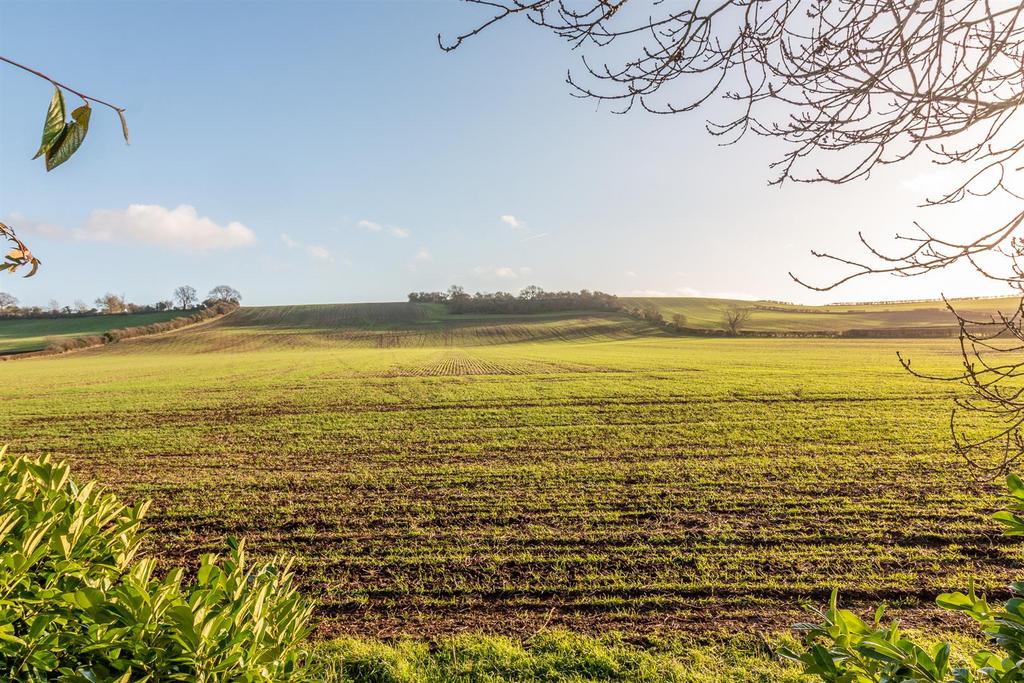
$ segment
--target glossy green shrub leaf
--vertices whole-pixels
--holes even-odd
[[[68,681],[287,681],[303,679],[305,654],[300,648],[308,630],[312,606],[298,595],[289,561],[252,565],[246,559],[244,543],[232,541],[224,558],[209,554],[200,561],[201,580],[194,584],[184,583],[184,569],[176,568],[159,577],[153,558],[138,558],[143,539],[141,527],[148,503],[129,508],[94,484],[78,487],[65,463],[9,457],[0,449],[0,672],[13,681],[63,680]]]

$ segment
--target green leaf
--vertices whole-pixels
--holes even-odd
[[[65,129],[65,105],[61,90],[55,86],[55,90],[49,106],[44,125],[41,146],[33,158],[37,158],[48,152]]]
[[[45,157],[47,170],[52,170],[69,159],[80,147],[88,131],[89,120],[91,115],[91,108],[86,104],[72,111],[72,122],[66,126],[63,133],[47,152]]]
[[[948,665],[951,649],[950,643],[942,643],[937,650],[934,659],[935,668],[940,676],[945,676]]]
[[[961,593],[945,593],[939,595],[936,600],[937,605],[946,609],[963,611],[972,609],[974,605],[974,601]]]

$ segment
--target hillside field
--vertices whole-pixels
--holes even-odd
[[[742,330],[756,332],[831,333],[849,331],[894,331],[893,336],[908,335],[914,329],[943,328],[953,331],[957,324],[942,301],[822,305],[810,306],[768,301],[744,301],[740,300],[692,297],[621,298],[622,303],[633,306],[647,305],[656,307],[670,323],[676,314],[685,315],[687,327],[708,330],[723,330],[725,311],[738,308],[747,310],[751,313]],[[951,301],[957,310],[976,320],[987,320],[998,310],[1009,312],[1015,310],[1020,302],[1019,297],[1004,297],[958,300]]]
[[[998,504],[993,488],[974,485],[949,447],[948,418],[953,385],[920,381],[900,370],[894,353],[902,349],[920,369],[949,370],[958,360],[952,340],[729,339],[674,336],[616,313],[449,317],[442,307],[408,304],[242,308],[209,325],[64,356],[21,360],[4,366],[18,377],[0,387],[0,438],[16,453],[51,452],[72,462],[79,478],[95,477],[127,498],[153,497],[151,551],[165,561],[191,561],[232,535],[244,535],[258,555],[295,554],[307,592],[319,601],[320,634],[439,636],[474,631],[520,636],[553,626],[598,635],[612,628],[631,634],[720,634],[764,628],[778,632],[804,617],[801,601],[821,602],[839,585],[846,605],[864,609],[886,600],[912,623],[929,623],[936,593],[965,587],[973,575],[979,587],[999,589],[1018,573],[1024,545],[1000,536],[989,516]]]
[[[51,339],[68,337],[80,337],[100,334],[115,329],[138,326],[167,321],[186,314],[181,311],[162,311],[149,313],[79,316],[59,318],[0,318],[0,354],[20,353],[40,350],[45,348]]]

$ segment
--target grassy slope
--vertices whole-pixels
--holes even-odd
[[[648,325],[618,313],[562,313],[535,315],[450,315],[442,305],[395,303],[324,305],[242,308],[227,318],[200,331],[176,337],[174,343],[156,339],[148,346],[154,351],[178,353],[303,349],[472,347],[497,344],[537,342],[554,339],[595,341],[634,338],[641,335],[664,335]]]
[[[61,337],[75,337],[99,334],[114,329],[146,325],[173,319],[184,314],[180,310],[126,315],[104,315],[40,319],[0,319],[0,354],[33,351],[45,348],[49,339]]]
[[[653,328],[616,313],[520,315],[450,315],[442,304],[373,303],[342,305],[317,305],[243,308],[208,333],[182,337],[177,351],[224,350],[295,347],[332,348],[340,346],[362,347],[471,346],[556,339],[610,340],[660,333]],[[625,298],[624,304],[650,304],[659,308],[668,321],[677,313],[685,314],[689,328],[721,329],[724,311],[739,306],[753,311],[744,329],[756,331],[830,331],[924,327],[950,327],[951,317],[940,302],[853,305],[811,306],[703,298]],[[0,354],[45,348],[47,337],[94,335],[118,327],[142,325],[174,318],[179,312],[39,320],[0,320]],[[958,302],[959,307],[976,317],[986,317],[999,307],[1006,311],[1017,305],[1016,297]],[[156,348],[169,350],[162,342]]]
[[[884,329],[918,327],[949,327],[953,325],[952,318],[941,301],[886,304],[807,306],[760,301],[743,301],[724,299],[679,297],[623,298],[624,303],[637,305],[650,304],[660,309],[666,320],[671,321],[676,313],[686,315],[688,328],[722,329],[724,312],[735,307],[751,309],[751,315],[744,329],[759,331],[839,331],[855,329]],[[985,319],[996,310],[1013,311],[1019,303],[1018,297],[954,301],[957,309],[970,313],[972,317]]]
[[[19,381],[0,387],[7,435],[16,451],[52,451],[128,496],[155,496],[155,539],[168,561],[189,558],[231,534],[246,535],[258,553],[295,552],[308,590],[321,600],[322,632],[440,635],[472,628],[521,635],[547,624],[597,633],[615,628],[630,633],[729,631],[754,625],[780,629],[800,618],[800,599],[823,600],[833,585],[845,586],[852,604],[863,608],[885,598],[920,616],[937,592],[964,586],[973,574],[981,586],[1005,586],[1023,555],[1016,544],[991,535],[994,497],[965,487],[958,460],[949,453],[947,423],[951,385],[920,382],[897,369],[894,353],[908,350],[921,370],[955,367],[950,341],[900,340],[698,339],[666,336],[618,315],[450,318],[441,310],[397,304],[365,307],[305,307],[245,310],[202,328],[17,366]]]

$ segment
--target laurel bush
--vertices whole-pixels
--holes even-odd
[[[0,672],[11,681],[59,680],[73,682],[126,681],[287,681],[304,679],[306,654],[301,648],[308,632],[312,606],[297,593],[289,561],[248,565],[243,542],[229,540],[226,556],[208,554],[201,558],[194,580],[186,581],[183,567],[158,574],[155,559],[140,557],[143,538],[142,525],[149,502],[130,507],[92,482],[80,487],[71,477],[69,465],[48,458],[10,457],[0,448]]]

